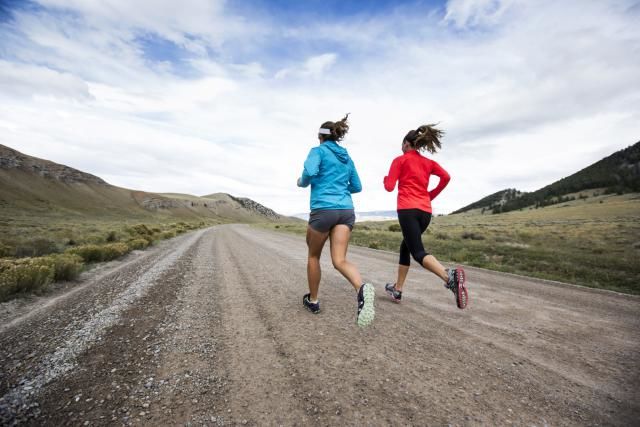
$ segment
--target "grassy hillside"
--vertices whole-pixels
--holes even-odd
[[[203,197],[184,194],[159,194],[132,190],[113,186],[96,176],[60,164],[26,155],[8,147],[0,145],[0,219],[27,216],[67,219],[74,218],[102,218],[152,220],[207,220],[239,222],[251,222],[269,220],[279,220],[281,216],[269,209],[249,199],[235,197],[221,193]]]
[[[251,200],[220,193],[204,197],[182,194],[157,194],[116,187],[93,175],[46,160],[31,157],[0,144],[0,301],[25,293],[42,291],[53,281],[73,279],[88,264],[116,258],[136,249],[142,249],[159,240],[173,237],[189,230],[222,223],[236,222],[281,221],[282,217],[271,210]]]
[[[496,207],[504,205],[505,203],[522,195],[522,192],[515,189],[505,189],[507,190],[502,190],[485,197],[456,211],[452,212],[452,214],[465,213],[474,210],[481,210],[481,214],[486,211],[495,209]]]
[[[476,209],[481,209],[495,213],[508,212],[529,207],[537,208],[570,201],[573,194],[595,189],[601,189],[604,194],[622,194],[634,192],[640,192],[640,142],[619,151],[571,175],[544,187],[534,192],[527,193],[520,192],[514,189],[502,190],[458,210],[452,213],[461,213]]]
[[[517,211],[496,215],[467,214],[435,217],[423,239],[426,248],[441,260],[565,282],[635,294],[640,293],[640,193],[621,195],[601,195],[531,210]],[[397,252],[402,238],[396,221],[358,223],[354,229],[352,244]],[[272,229],[304,234],[306,225],[270,224],[264,226]],[[393,280],[395,272],[390,271],[388,277],[378,280]]]

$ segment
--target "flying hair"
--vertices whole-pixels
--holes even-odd
[[[323,140],[328,140],[341,141],[347,133],[349,129],[349,126],[347,122],[349,114],[351,113],[347,113],[341,120],[334,122],[329,121],[322,124],[320,129],[327,129],[330,131],[330,135],[326,135],[320,134]]]
[[[435,127],[439,124],[429,124],[420,126],[416,129],[408,132],[404,139],[410,143],[411,147],[419,151],[426,150],[434,155],[441,147],[441,139],[445,132]]]

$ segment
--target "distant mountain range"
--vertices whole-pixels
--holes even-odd
[[[4,145],[0,145],[0,219],[5,218],[19,219],[27,213],[68,218],[89,216],[96,217],[130,218],[169,217],[181,220],[191,220],[208,218],[236,222],[278,221],[287,219],[272,210],[250,199],[237,197],[224,193],[216,193],[200,197],[187,194],[153,193],[122,188],[111,185],[98,177],[64,165],[26,155]]]
[[[640,192],[640,141],[633,145],[617,152],[571,175],[533,192],[522,192],[515,189],[505,189],[485,197],[473,203],[453,212],[453,215],[479,209],[483,212],[500,213],[530,207],[542,207],[571,200],[571,195],[588,190],[600,189],[607,194],[615,193],[620,194],[632,192]]]

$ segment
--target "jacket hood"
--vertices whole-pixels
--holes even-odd
[[[342,163],[346,163],[349,161],[349,157],[348,153],[346,149],[339,145],[334,141],[328,140],[320,145],[327,148],[332,151],[335,155]]]

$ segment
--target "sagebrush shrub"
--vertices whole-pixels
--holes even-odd
[[[149,236],[154,233],[144,224],[138,224],[133,226],[129,229],[129,230],[131,234],[137,234],[141,236]]]
[[[57,252],[58,250],[56,243],[52,240],[45,238],[34,238],[17,244],[15,248],[15,257],[37,257]]]
[[[461,239],[478,240],[485,240],[485,238],[482,234],[471,232],[463,232],[461,236],[463,238]]]
[[[400,232],[402,231],[400,225],[398,224],[391,224],[390,226],[389,224],[388,230],[392,232]]]
[[[39,291],[45,288],[54,280],[55,273],[55,269],[51,262],[40,258],[26,258],[15,260],[0,260],[0,300],[3,301],[18,293]]]
[[[173,230],[169,230],[171,231],[166,231],[161,234],[161,239],[168,239],[172,238],[176,236],[176,232]]]
[[[78,276],[82,270],[83,264],[83,259],[79,255],[71,254],[57,254],[46,257],[52,264],[54,268],[54,281],[65,281],[72,280],[78,277]]]
[[[145,248],[149,246],[149,242],[145,239],[134,239],[127,242],[128,247],[132,250],[140,250]]]
[[[86,263],[106,261],[112,260],[128,253],[130,250],[128,245],[124,243],[108,243],[110,244],[101,245],[91,244],[83,245],[68,249],[65,253],[79,255]]]

